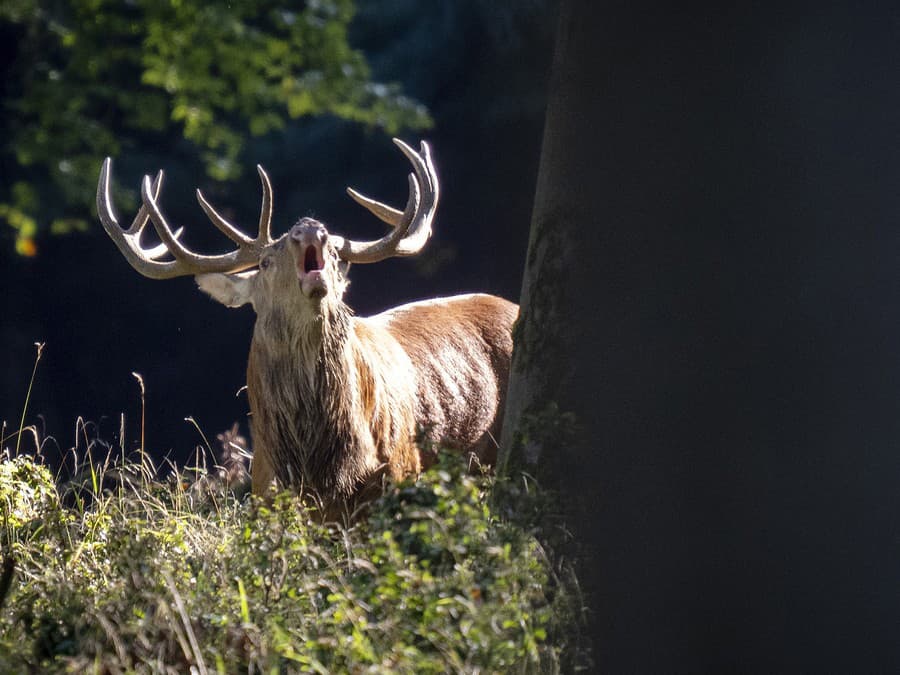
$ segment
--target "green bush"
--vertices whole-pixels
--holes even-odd
[[[435,467],[416,479],[393,486],[350,526],[321,526],[296,496],[285,492],[268,504],[255,499],[241,500],[175,472],[166,480],[153,478],[145,466],[123,463],[85,470],[84,481],[57,486],[47,469],[22,456],[0,464],[3,559],[16,568],[0,612],[0,662],[11,672],[244,672],[537,672],[557,669],[577,627],[579,607],[571,582],[562,583],[528,523],[501,519],[486,497],[494,479],[466,473],[461,459],[443,454]]]

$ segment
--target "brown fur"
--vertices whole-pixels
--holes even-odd
[[[343,301],[346,266],[342,266],[320,223],[305,218],[263,255],[271,258],[258,272],[241,275],[205,275],[197,278],[201,288],[232,307],[251,301],[258,315],[250,351],[247,375],[254,449],[252,483],[255,494],[265,494],[273,484],[297,488],[318,498],[330,519],[378,493],[384,477],[399,479],[427,467],[431,456],[421,450],[422,442],[473,454],[482,464],[494,463],[512,350],[511,329],[519,308],[505,299],[483,294],[463,295],[406,304],[369,318],[356,318]],[[322,266],[317,280],[297,276],[310,242],[321,242]]]
[[[335,317],[313,358],[289,367],[283,361],[292,359],[291,353],[270,348],[267,341],[253,339],[248,368],[248,386],[253,417],[254,453],[253,492],[264,493],[275,478],[280,484],[306,487],[319,496],[329,511],[351,508],[377,490],[385,473],[395,480],[417,472],[429,464],[416,442],[419,431],[431,443],[475,454],[485,465],[494,463],[512,344],[510,329],[518,308],[507,300],[485,295],[472,295],[406,305],[370,318]]]

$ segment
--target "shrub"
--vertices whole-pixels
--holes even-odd
[[[82,483],[56,486],[48,470],[23,456],[0,464],[3,558],[15,567],[14,579],[0,599],[0,660],[10,672],[315,672],[523,672],[556,669],[580,611],[572,583],[560,581],[529,523],[500,518],[486,497],[494,480],[465,472],[462,459],[442,454],[436,466],[418,478],[391,487],[352,526],[321,526],[294,494],[283,493],[269,503],[251,498],[242,500],[174,471],[167,479],[153,478],[145,466],[122,463],[91,469]]]

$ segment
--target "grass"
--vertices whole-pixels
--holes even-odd
[[[543,507],[541,493],[525,482],[497,484],[490,475],[471,475],[458,457],[442,454],[436,466],[418,478],[394,485],[350,526],[322,526],[294,494],[284,493],[268,503],[226,489],[219,468],[157,471],[142,449],[136,460],[84,457],[74,479],[58,480],[36,457],[8,452],[0,464],[0,668],[3,672],[202,673],[352,672],[357,673],[548,672],[583,664],[577,638],[581,609],[575,583],[535,537]],[[488,498],[502,492],[503,500]]]

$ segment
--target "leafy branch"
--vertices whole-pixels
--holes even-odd
[[[0,117],[9,133],[0,154],[3,164],[12,168],[14,179],[0,186],[0,217],[15,231],[17,252],[28,256],[36,253],[35,238],[43,231],[54,233],[85,229],[92,206],[97,169],[103,156],[185,142],[201,158],[210,177],[221,182],[235,179],[241,172],[240,156],[247,138],[282,130],[293,119],[327,114],[395,134],[403,128],[420,129],[432,124],[425,107],[402,94],[397,84],[372,82],[365,56],[348,43],[348,29],[354,13],[353,0],[312,0],[296,11],[285,10],[280,3],[234,0],[226,4],[187,0],[118,2],[114,0],[11,0],[0,5],[0,28],[15,35],[17,52],[5,75],[7,100]]]

